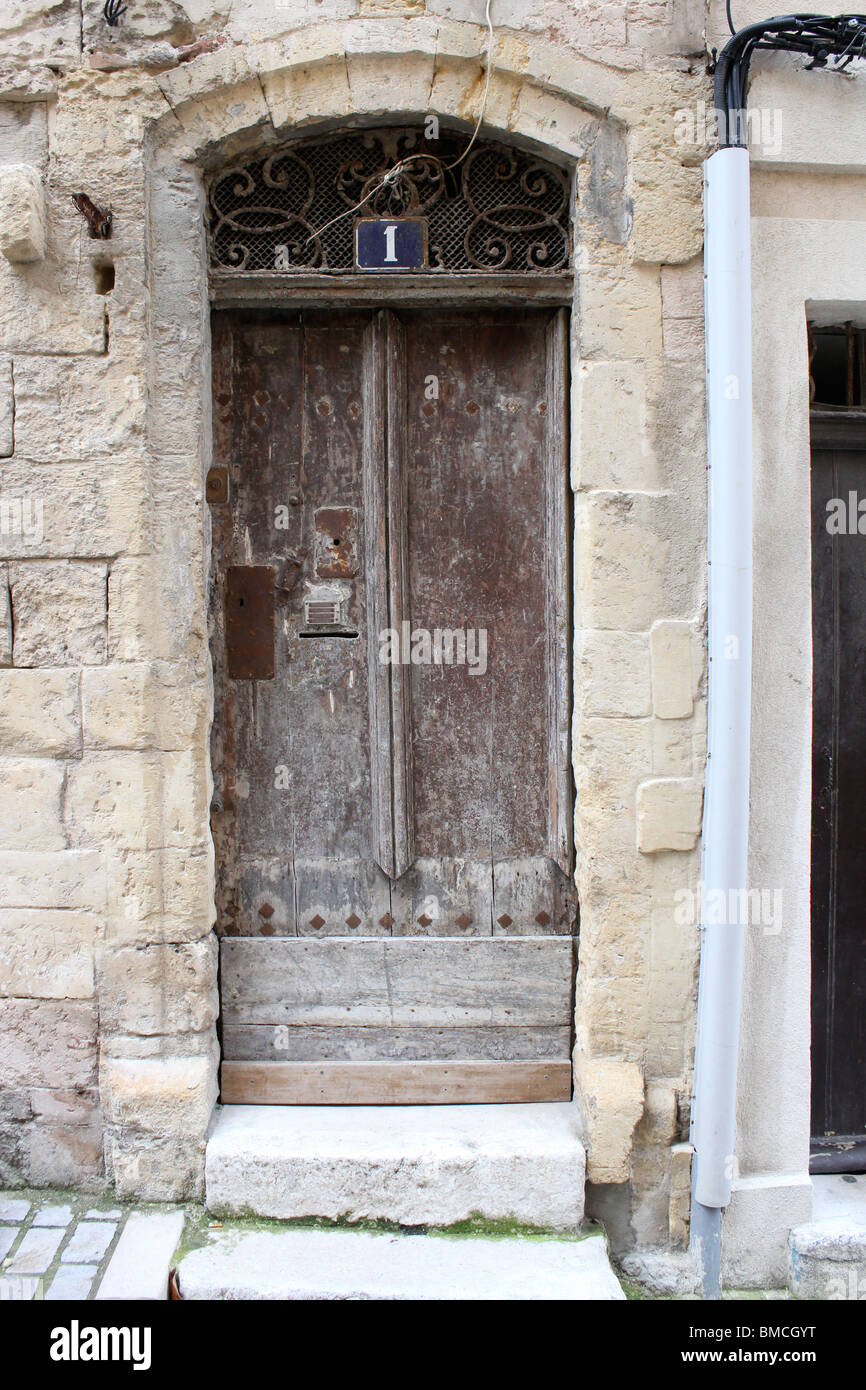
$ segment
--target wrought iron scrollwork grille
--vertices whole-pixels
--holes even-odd
[[[442,131],[437,141],[426,139],[420,128],[350,132],[296,143],[215,173],[207,183],[211,265],[215,271],[241,273],[271,271],[352,272],[354,223],[358,217],[426,217],[430,270],[444,272],[551,273],[567,269],[571,261],[569,173],[518,149],[487,141],[477,140],[463,161],[449,170],[467,148],[468,137]]]

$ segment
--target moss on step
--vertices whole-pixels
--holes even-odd
[[[587,1224],[578,1231],[564,1232],[507,1219],[492,1220],[477,1213],[462,1221],[446,1226],[408,1226],[384,1219],[339,1217],[334,1219],[305,1217],[281,1219],[263,1217],[249,1211],[237,1213],[206,1212],[197,1208],[188,1212],[183,1236],[175,1257],[175,1264],[193,1250],[206,1244],[210,1238],[231,1236],[236,1238],[255,1233],[276,1233],[292,1230],[335,1230],[377,1234],[395,1234],[408,1237],[423,1236],[456,1239],[515,1239],[579,1242],[593,1236],[604,1236],[601,1227]]]

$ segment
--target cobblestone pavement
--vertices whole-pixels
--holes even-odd
[[[168,1276],[172,1258],[183,1231],[185,1212],[177,1207],[127,1207],[85,1194],[22,1190],[0,1191],[0,1301],[43,1298],[50,1301],[124,1298],[165,1299],[168,1295]]]

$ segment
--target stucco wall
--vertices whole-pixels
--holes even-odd
[[[772,54],[755,61],[748,108],[759,118],[751,148],[754,441],[754,610],[750,881],[753,887],[781,892],[782,916],[770,929],[759,924],[748,931],[738,1083],[737,1165],[732,1202],[725,1219],[724,1246],[727,1279],[739,1286],[786,1282],[785,1247],[789,1228],[810,1218],[812,1193],[809,1176],[810,1084],[811,592],[809,402],[806,321],[866,323],[866,287],[860,250],[866,218],[866,161],[862,74],[806,71],[806,60]],[[712,43],[725,42],[724,5],[712,5],[707,31]],[[736,24],[743,26],[771,12],[750,2],[736,7]],[[849,7],[832,5],[827,13],[843,13]]]
[[[120,1192],[173,1199],[200,1193],[205,1139],[216,1092],[216,994],[207,746],[211,691],[204,613],[208,520],[201,493],[209,456],[208,311],[200,169],[317,123],[437,112],[472,127],[482,92],[482,5],[454,0],[232,4],[230,17],[208,2],[134,4],[114,34],[85,3],[82,51],[78,3],[8,5],[0,25],[0,122],[11,131],[0,160],[37,169],[45,197],[46,256],[28,263],[0,258],[0,496],[42,501],[43,534],[2,536],[0,602],[12,608],[0,625],[0,1091],[0,1181],[116,1183]],[[529,140],[579,162],[573,397],[576,841],[582,929],[576,1027],[577,1102],[585,1119],[591,1183],[623,1194],[635,1239],[656,1244],[669,1238],[671,1148],[686,1124],[695,1009],[696,929],[676,919],[677,890],[696,885],[704,741],[704,473],[700,165],[703,147],[674,142],[675,113],[708,96],[700,7],[689,3],[577,4],[493,0],[496,37],[486,127],[501,138]],[[69,195],[83,190],[115,217],[111,242],[91,241]],[[194,56],[177,48],[217,36],[227,41]],[[103,295],[105,261],[114,264],[115,287]]]

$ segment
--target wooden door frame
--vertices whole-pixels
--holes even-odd
[[[234,280],[213,288],[210,310],[264,310],[275,314],[366,309],[373,314],[366,374],[375,368],[380,382],[366,380],[365,393],[371,405],[368,428],[374,428],[384,408],[392,414],[394,393],[385,391],[385,379],[400,369],[396,359],[403,328],[391,313],[385,332],[374,330],[376,310],[396,308],[464,311],[470,308],[552,310],[546,332],[546,391],[559,405],[552,413],[544,464],[548,657],[549,661],[548,702],[547,854],[574,886],[573,821],[575,791],[571,751],[573,703],[573,596],[571,590],[574,550],[571,477],[570,346],[573,276],[547,276],[536,294],[524,275],[513,285],[503,276],[448,275],[409,286],[402,275],[376,276],[373,284],[358,284],[364,277],[344,276],[338,284],[326,276],[308,276],[303,287],[285,275],[268,288]],[[435,1081],[445,1102],[495,1101],[499,1082],[506,1088],[502,1099],[564,1101],[564,1068],[554,1063],[429,1063],[422,1065],[420,1092],[399,1066],[378,1063],[380,1096],[362,1103],[431,1104],[430,1089]],[[376,786],[374,748],[371,744],[376,858],[389,874],[401,873],[413,857],[409,787]],[[254,1077],[259,1098],[254,1103],[286,1104],[285,1077],[275,1075],[280,1063],[268,1063],[269,1074],[254,1063],[232,1062],[227,1076],[225,1058],[221,1060],[221,1096],[223,1104],[250,1103],[248,1087]],[[331,1080],[314,1076],[323,1068],[312,1065],[308,1104],[346,1104],[348,1099],[339,1086],[365,1080],[368,1069],[362,1064],[330,1064]],[[367,574],[374,613],[391,613],[405,596],[405,554],[396,566],[391,555],[391,584]],[[389,717],[390,739],[408,727],[399,717],[407,691],[377,695],[371,683],[371,714]],[[571,940],[571,1054],[575,1037],[576,923]],[[364,495],[375,504],[372,493],[380,485],[370,468],[371,449],[364,444]],[[384,817],[376,815],[378,801],[402,808],[402,816],[389,818],[391,836],[381,834]],[[568,1056],[568,1092],[574,1098],[573,1055]],[[394,436],[396,422],[389,418],[388,439]],[[371,717],[371,738],[376,736],[378,720]],[[380,502],[371,511],[385,519]]]
[[[416,307],[475,307],[480,304],[490,308],[573,307],[574,279],[573,272],[506,274],[487,272],[442,273],[438,271],[417,273],[336,273],[332,275],[300,272],[234,274],[210,271],[210,297],[212,308],[331,309],[383,308],[391,306]]]

